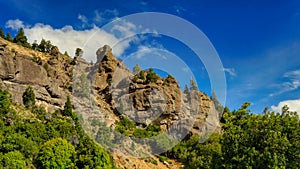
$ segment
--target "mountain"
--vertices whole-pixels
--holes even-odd
[[[204,135],[220,130],[219,117],[220,113],[215,108],[214,103],[209,96],[199,91],[182,92],[175,78],[169,75],[165,78],[161,77],[151,69],[134,74],[119,60],[112,53],[112,49],[106,45],[98,49],[95,56],[97,59],[96,63],[89,63],[79,56],[71,57],[60,53],[57,47],[53,46],[49,52],[41,52],[23,47],[0,38],[0,88],[7,90],[11,93],[13,101],[23,106],[23,93],[30,85],[35,94],[36,106],[43,107],[49,112],[63,109],[67,100],[67,96],[71,97],[73,108],[80,120],[81,125],[87,135],[112,153],[117,167],[122,168],[170,168],[175,165],[179,166],[178,162],[170,160],[169,162],[160,162],[156,156],[150,154],[162,153],[169,149],[173,143],[163,146],[154,141],[158,140],[142,140],[146,137],[162,136],[165,132],[170,136],[169,140],[181,140],[192,135]],[[113,134],[103,133],[103,129],[118,131]],[[134,158],[151,156],[147,163],[144,159]],[[132,145],[136,146],[132,151],[126,148]],[[134,124],[129,128],[125,125]],[[150,145],[154,142],[155,146]]]

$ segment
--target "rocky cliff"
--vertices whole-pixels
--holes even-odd
[[[97,62],[94,64],[87,63],[84,59],[75,57],[74,59],[59,52],[57,47],[53,47],[50,54],[42,53],[23,48],[19,46],[0,39],[0,88],[7,89],[12,93],[13,99],[17,103],[22,104],[22,95],[27,86],[31,86],[35,92],[37,104],[44,107],[51,112],[57,109],[62,108],[68,95],[73,97],[74,108],[82,113],[83,119],[88,121],[82,125],[91,126],[89,119],[92,117],[106,122],[107,126],[113,126],[115,122],[119,120],[122,115],[134,121],[139,125],[144,126],[151,124],[157,124],[164,132],[172,129],[180,131],[183,130],[189,131],[193,134],[202,134],[208,131],[213,131],[220,126],[218,122],[219,117],[209,96],[199,91],[192,91],[188,94],[183,93],[178,85],[176,79],[171,76],[165,78],[161,78],[151,70],[146,70],[135,75],[119,60],[113,56],[111,48],[107,45],[101,48],[96,52]],[[121,157],[116,156],[116,160],[125,162]],[[95,128],[86,131],[95,133]],[[177,121],[183,121],[180,125]],[[117,165],[122,168],[122,164]]]

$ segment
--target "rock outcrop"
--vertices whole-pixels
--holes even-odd
[[[61,54],[55,54],[57,55],[52,57],[47,61],[36,57],[19,54],[17,52],[13,52],[8,49],[3,41],[0,41],[0,70],[1,88],[7,89],[12,93],[13,99],[16,103],[22,104],[22,95],[25,90],[28,86],[32,86],[34,90],[38,104],[45,106],[48,110],[52,111],[63,106],[67,95],[70,95],[70,91],[65,89],[70,88],[72,84],[70,74],[71,69],[63,58]]]

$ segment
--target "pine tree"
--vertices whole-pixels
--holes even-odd
[[[47,40],[45,46],[45,50],[46,52],[50,52],[52,47],[53,47],[53,46],[50,40]]]
[[[69,96],[67,96],[67,100],[64,106],[63,113],[63,115],[68,116],[72,116],[73,115],[72,108],[72,104]]]
[[[11,42],[13,42],[13,37],[12,39],[11,35],[9,31],[6,35],[6,38],[5,39]]]
[[[39,51],[42,52],[46,52],[46,43],[47,43],[45,39],[42,39],[39,45],[38,46]]]
[[[184,89],[184,93],[187,94],[189,94],[189,90],[187,85],[185,85]]]
[[[30,47],[30,45],[27,41],[27,37],[25,35],[24,30],[25,29],[21,28],[20,29],[13,41],[13,42],[23,46],[26,47]]]
[[[32,43],[32,49],[34,50],[38,50],[38,45],[37,40],[33,40],[35,41]]]
[[[0,36],[1,38],[5,38],[5,35],[1,27],[0,30]]]
[[[65,50],[64,55],[69,56],[68,52],[66,51]]]
[[[22,98],[23,96],[23,104],[24,104],[26,108],[32,108],[35,104],[35,95],[33,89],[32,90],[31,86],[30,86],[26,88],[25,93],[24,91]]]

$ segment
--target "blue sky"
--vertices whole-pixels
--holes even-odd
[[[128,1],[113,0],[107,1],[80,1],[76,0],[63,2],[56,0],[47,1],[31,0],[6,0],[0,2],[1,12],[0,25],[4,30],[14,34],[20,26],[26,27],[25,32],[30,41],[37,40],[43,38],[49,39],[61,49],[71,51],[70,47],[65,46],[67,42],[57,38],[58,30],[60,35],[72,38],[79,32],[79,37],[87,36],[95,30],[101,31],[101,27],[113,19],[135,13],[142,12],[162,12],[178,16],[190,22],[202,30],[209,39],[218,53],[223,65],[227,83],[227,90],[226,105],[231,109],[238,109],[243,102],[248,101],[252,102],[251,110],[256,113],[262,112],[265,106],[269,106],[278,111],[283,104],[287,104],[294,110],[300,111],[300,1],[296,0],[284,1],[221,1],[197,0],[189,1],[172,0],[160,1],[142,1],[138,0]],[[149,36],[139,37],[138,43],[133,38],[129,43],[125,41],[121,48],[114,51],[121,56],[128,55],[135,51],[142,50],[146,51],[151,47],[159,48],[165,52],[171,52],[183,59],[194,72],[200,89],[209,94],[211,93],[210,83],[204,66],[188,59],[185,54],[194,55],[191,51],[183,47],[179,50],[176,46],[178,42],[159,36]],[[111,36],[102,32],[100,35],[104,36],[101,43],[113,41]],[[122,33],[133,31],[129,25],[123,25],[126,30]],[[75,39],[73,43],[67,44],[78,47]],[[190,78],[190,74],[185,77]]]

